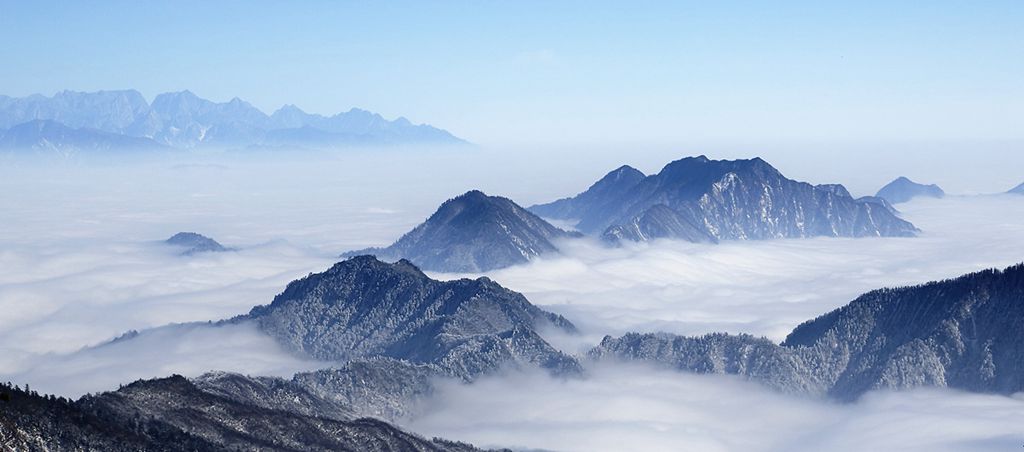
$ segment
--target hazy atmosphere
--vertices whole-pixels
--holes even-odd
[[[0,450],[186,450],[405,450],[628,451],[1015,450],[1024,445],[1024,279],[1020,275],[1024,252],[1024,62],[1024,4],[1016,2],[827,5],[672,2],[364,3],[308,2],[2,3],[0,70],[0,357]]]

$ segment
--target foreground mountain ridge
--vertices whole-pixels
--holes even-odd
[[[813,185],[788,179],[761,158],[745,160],[711,160],[704,156],[684,158],[667,164],[659,173],[647,176],[626,167],[617,169],[577,196],[531,207],[531,211],[557,219],[578,221],[576,228],[585,233],[599,235],[610,241],[644,241],[662,238],[671,238],[697,242],[713,242],[731,240],[818,237],[914,236],[917,230],[913,225],[899,218],[889,206],[867,199],[854,199],[842,185]]]
[[[797,326],[781,345],[747,335],[712,334],[701,337],[684,337],[664,333],[646,334],[633,333],[617,338],[607,337],[590,353],[591,357],[649,361],[692,372],[738,374],[785,392],[828,396],[841,400],[854,400],[869,390],[938,386],[978,392],[1010,394],[1024,390],[1024,263],[1001,270],[986,270],[952,279],[914,286],[868,292],[843,307]]]
[[[373,419],[342,419],[320,416],[304,416],[289,411],[247,404],[204,391],[183,377],[176,375],[166,378],[136,381],[115,391],[85,396],[75,402],[0,384],[0,449],[23,451],[81,450],[124,451],[225,451],[229,450],[308,451],[470,452],[480,450],[468,444],[436,439],[429,440],[401,430],[387,423]]]
[[[187,91],[159,94],[149,103],[135,89],[91,92],[60,91],[51,97],[36,95],[20,98],[0,96],[0,146],[11,149],[98,150],[117,150],[213,147],[292,147],[319,148],[340,146],[420,144],[460,144],[465,142],[446,131],[424,124],[415,125],[403,117],[388,121],[377,114],[356,108],[331,116],[309,114],[293,105],[286,105],[269,115],[237,97],[222,103],[212,102]]]

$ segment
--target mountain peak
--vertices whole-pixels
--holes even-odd
[[[921,197],[942,198],[945,194],[943,190],[938,186],[934,184],[926,185],[917,183],[904,176],[900,176],[888,184],[881,188],[875,196],[886,200],[893,204],[905,202],[917,197]]]
[[[552,241],[556,239],[572,237],[572,234],[555,227],[506,198],[488,195],[478,190],[471,190],[463,194],[445,201],[426,221],[404,235],[388,248],[349,252],[346,256],[362,253],[374,254],[389,260],[404,258],[428,270],[447,272],[482,272],[526,262],[543,254],[558,252]]]

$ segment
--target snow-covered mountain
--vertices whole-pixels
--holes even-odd
[[[926,185],[917,183],[905,177],[901,176],[883,187],[878,192],[875,196],[886,200],[893,204],[903,203],[917,197],[943,198],[945,194],[943,190],[938,186],[934,184]]]
[[[1008,191],[1008,193],[1013,194],[1019,194],[1024,195],[1024,183],[1023,183]]]
[[[293,105],[286,105],[269,116],[247,102],[237,98],[221,103],[206,100],[188,91],[159,94],[150,105],[137,90],[88,92],[62,91],[51,97],[36,95],[20,98],[0,96],[0,130],[9,129],[38,120],[53,122],[74,130],[80,129],[106,133],[106,138],[119,137],[151,140],[157,144],[178,148],[213,147],[286,146],[313,148],[409,144],[418,145],[465,143],[446,131],[424,124],[416,125],[404,118],[388,120],[375,113],[356,109],[330,116],[308,114]],[[66,147],[79,146],[86,150],[97,148],[87,140],[80,145],[69,135],[62,144]],[[17,142],[18,146],[32,147],[35,142],[23,140]]]
[[[952,279],[918,286],[876,290],[862,295],[844,307],[804,323],[793,330],[781,345],[747,335],[712,334],[701,337],[686,337],[667,334],[630,334],[617,338],[607,337],[591,353],[591,357],[648,361],[691,372],[737,374],[785,392],[828,396],[841,400],[853,400],[869,390],[885,388],[896,389],[926,386],[947,387],[976,392],[1010,394],[1024,390],[1024,276],[1024,263],[1001,270],[988,270]]]
[[[673,238],[699,242],[714,242],[720,240],[788,238],[821,236],[844,237],[888,236],[913,236],[917,230],[913,225],[897,217],[892,207],[870,199],[854,199],[842,185],[813,185],[788,179],[762,159],[738,160],[712,160],[700,155],[668,163],[658,174],[646,176],[628,166],[617,169],[577,196],[531,207],[531,211],[551,218],[577,221],[576,227],[582,232],[599,235],[611,241],[625,240],[642,241],[660,238]]]

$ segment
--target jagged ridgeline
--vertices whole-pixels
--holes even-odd
[[[620,240],[641,241],[663,238],[671,238],[699,242],[716,242],[720,240],[818,237],[914,236],[917,230],[912,224],[899,218],[889,204],[868,198],[856,199],[841,185],[813,185],[788,179],[762,159],[738,160],[712,160],[700,155],[668,163],[658,174],[646,176],[636,169],[626,166],[616,169],[577,196],[530,207],[531,211],[547,218],[575,221],[577,230],[615,242]]]
[[[684,337],[667,334],[629,334],[619,338],[607,337],[590,353],[592,357],[650,361],[692,372],[739,374],[785,392],[829,396],[841,400],[853,400],[872,389],[898,389],[925,386],[947,387],[977,392],[1008,394],[1024,391],[1024,263],[1001,270],[988,270],[949,280],[910,287],[877,290],[864,294],[846,306],[798,326],[781,345],[747,335],[714,334],[701,337]]]
[[[345,253],[343,257],[371,254],[390,261],[406,259],[427,270],[442,272],[481,272],[523,263],[539,256],[558,252],[555,242],[559,239],[577,237],[581,234],[561,230],[506,198],[497,196],[489,196],[477,190],[473,190],[445,202],[423,223],[404,235],[389,247],[367,249]]]
[[[330,116],[306,113],[293,105],[286,105],[269,116],[247,102],[237,98],[221,103],[206,100],[188,91],[159,94],[150,104],[135,90],[89,92],[62,91],[51,97],[36,95],[20,98],[0,96],[0,149],[72,152],[91,151],[191,149],[201,147],[284,147],[325,148],[345,146],[404,145],[449,145],[466,143],[446,131],[424,124],[414,124],[404,118],[388,120],[375,113],[356,109]]]

